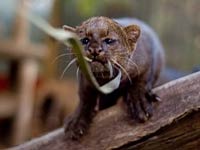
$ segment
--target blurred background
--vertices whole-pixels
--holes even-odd
[[[192,72],[196,66],[200,65],[200,0],[153,0],[149,1],[145,0],[103,0],[99,1],[91,0],[7,0],[5,1],[1,0],[0,5],[0,149],[22,143],[35,137],[39,136],[56,128],[61,127],[65,116],[72,113],[78,102],[77,93],[77,88],[75,75],[77,70],[74,64],[65,74],[64,77],[60,78],[63,71],[71,59],[70,55],[66,56],[67,48],[57,42],[32,25],[19,14],[22,13],[27,13],[31,11],[47,20],[55,27],[61,28],[64,24],[72,26],[78,25],[83,21],[93,16],[107,16],[112,18],[127,17],[136,17],[146,22],[155,29],[161,40],[166,51],[166,62],[173,74],[184,74]]]

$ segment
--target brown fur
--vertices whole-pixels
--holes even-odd
[[[143,23],[141,22],[137,25],[130,24],[131,18],[129,22],[130,25],[123,26],[109,18],[103,17],[94,17],[84,22],[79,26],[75,28],[65,26],[64,29],[75,32],[80,38],[83,44],[85,51],[85,55],[93,61],[90,64],[92,70],[98,82],[101,84],[108,82],[112,77],[109,76],[109,71],[106,65],[108,61],[112,62],[114,73],[113,78],[117,73],[117,68],[121,69],[123,73],[119,88],[110,94],[106,95],[98,92],[93,86],[84,76],[83,74],[80,75],[79,90],[80,103],[76,112],[70,117],[66,119],[65,128],[66,136],[75,139],[77,139],[86,132],[94,115],[96,114],[95,108],[97,104],[97,100],[99,100],[99,109],[103,109],[113,105],[120,96],[122,96],[124,101],[127,105],[127,110],[130,117],[139,121],[142,122],[146,121],[152,114],[152,102],[158,100],[157,96],[151,92],[151,90],[157,79],[161,70],[164,58],[163,57],[162,47],[157,37],[149,27],[143,28]],[[121,64],[120,68],[117,64]],[[144,28],[149,28],[149,31]],[[140,29],[140,24],[142,28]]]

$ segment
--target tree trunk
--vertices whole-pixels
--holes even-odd
[[[71,150],[97,150],[118,149],[141,150],[160,150],[177,149],[183,150],[190,149],[194,150],[200,148],[200,110],[199,112],[200,104],[200,72],[196,73],[173,81],[154,89],[154,92],[161,96],[162,102],[154,104],[154,114],[151,119],[144,123],[138,123],[130,120],[126,114],[123,105],[118,105],[100,112],[95,118],[87,136],[82,137],[80,141],[65,140],[63,129],[59,129],[39,138],[37,138],[31,141],[13,148],[10,150],[60,150],[64,149]]]

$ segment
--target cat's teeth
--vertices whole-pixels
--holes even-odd
[[[113,69],[112,65],[110,61],[108,61],[107,66],[109,70],[110,74],[110,78],[114,77],[113,76]]]
[[[93,60],[85,56],[84,59],[89,62],[93,62],[91,61]]]

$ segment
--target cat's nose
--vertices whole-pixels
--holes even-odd
[[[100,54],[103,50],[101,48],[97,48],[93,49],[91,48],[89,49],[88,50],[89,54],[95,58],[96,57],[100,55]]]

